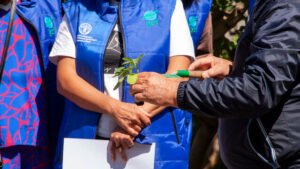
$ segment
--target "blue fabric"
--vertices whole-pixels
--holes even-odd
[[[206,21],[210,11],[212,4],[212,0],[193,0],[191,3],[186,5],[185,10],[186,16],[190,30],[193,41],[194,47],[197,47],[200,43],[202,35],[205,25]]]
[[[251,16],[253,13],[254,8],[256,0],[248,0],[249,8],[248,6],[249,15]]]
[[[0,149],[1,157],[2,161],[2,165],[1,169],[52,169],[49,159],[48,147],[32,146],[11,146],[13,147],[8,147]]]
[[[76,61],[77,71],[80,76],[99,90],[103,92],[103,57],[106,45],[110,34],[117,20],[119,10],[121,13],[121,26],[125,44],[124,49],[126,57],[135,58],[141,54],[145,55],[140,65],[140,71],[152,71],[162,73],[166,72],[169,61],[170,35],[170,23],[176,0],[155,1],[147,0],[140,1],[132,0],[121,1],[119,9],[117,6],[109,6],[108,0],[86,0],[72,1],[72,0],[64,4],[66,15],[70,25],[70,30],[76,45]],[[188,169],[188,157],[191,138],[191,116],[188,112],[177,109],[172,109],[168,108],[152,120],[152,125],[144,129],[135,141],[144,144],[150,144],[156,142],[156,146],[155,169],[172,169],[177,168],[184,169]],[[100,116],[96,113],[83,110],[72,103],[68,101],[66,108],[60,133],[59,144],[57,151],[56,168],[61,168],[63,138],[67,137],[76,138],[95,138],[98,121]],[[123,90],[123,101],[133,103],[133,98],[129,93],[129,85],[124,83]],[[170,114],[171,110],[174,111],[180,142],[180,144],[177,143],[171,117]]]
[[[0,96],[1,100],[0,109],[0,141],[3,147],[21,144],[45,144],[48,135],[44,132],[37,138],[36,133],[40,130],[46,131],[47,122],[45,118],[47,112],[45,103],[40,102],[45,99],[45,90],[42,86],[41,60],[38,55],[36,39],[30,35],[35,33],[33,29],[26,24],[18,15],[15,15],[9,47],[8,53],[6,58],[4,70],[0,87]],[[11,12],[9,11],[0,10],[0,34],[1,37],[5,37]],[[0,42],[0,51],[2,51],[4,44]],[[27,134],[25,138],[23,134]]]
[[[0,147],[4,147],[18,145],[34,145],[41,144],[43,137],[47,135],[48,131],[46,124],[48,123],[48,116],[59,114],[62,114],[57,111],[60,106],[57,105],[53,106],[51,99],[47,98],[42,94],[45,92],[36,91],[33,87],[46,89],[49,94],[49,97],[57,99],[55,76],[55,71],[53,65],[50,65],[48,61],[48,55],[54,40],[61,17],[60,6],[60,1],[57,0],[45,1],[28,0],[30,1],[22,1],[18,3],[16,20],[22,24],[23,21],[28,29],[24,30],[19,30],[19,27],[14,27],[14,34],[19,36],[13,36],[11,42],[17,41],[22,44],[12,44],[10,50],[14,50],[16,57],[24,58],[24,62],[29,59],[28,57],[32,56],[40,57],[41,62],[36,64],[43,67],[37,67],[34,73],[37,75],[32,79],[21,79],[19,78],[24,77],[20,71],[19,74],[10,74],[13,81],[15,81],[18,85],[28,89],[24,92],[22,97],[18,97],[18,99],[12,103],[10,99],[1,100],[1,105],[6,105],[24,108],[24,112],[19,114],[21,120],[13,119],[12,118],[8,124],[8,117],[0,121],[1,130]],[[19,61],[8,60],[4,70],[5,71],[14,68]],[[29,99],[36,101],[38,107],[26,107]],[[38,86],[32,86],[35,84],[35,80],[44,80],[45,88]],[[11,89],[6,92],[14,92],[18,93],[17,87]],[[23,44],[22,43],[28,41],[34,41],[34,45]],[[0,114],[3,118],[8,113],[2,110],[0,113],[7,113],[5,114]],[[49,110],[42,111],[45,107],[54,107]],[[4,78],[2,82],[9,82],[6,84],[12,84],[8,80]],[[28,55],[26,58],[28,50],[32,51],[32,55]],[[19,41],[20,37],[24,37],[25,41]],[[28,98],[33,94],[37,98]],[[15,98],[17,94],[13,94],[11,97]],[[9,15],[3,14],[1,18]],[[1,30],[6,26],[2,25]],[[23,110],[20,108],[15,111]],[[27,127],[19,127],[23,125]],[[32,59],[37,61],[37,58]]]

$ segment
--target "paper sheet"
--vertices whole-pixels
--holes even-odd
[[[104,140],[82,139],[73,139],[65,138],[64,143],[63,168],[64,169],[154,169],[155,144],[150,145],[146,145],[136,144],[130,149],[126,151],[126,154],[128,159],[127,164],[123,162],[117,153],[117,159],[114,163],[111,159],[109,148],[109,141]]]

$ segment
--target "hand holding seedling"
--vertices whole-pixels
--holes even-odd
[[[127,83],[131,85],[136,83],[138,77],[137,73],[139,73],[138,65],[143,57],[145,56],[143,54],[138,57],[139,58],[134,59],[128,58],[123,58],[124,62],[123,61],[122,66],[116,69],[115,70],[114,75],[115,73],[114,77],[119,77],[119,80],[117,84],[115,85],[114,90],[118,89],[121,84],[122,84],[126,77],[127,79]],[[135,69],[135,74],[134,72]]]
[[[122,126],[122,124],[126,124],[126,120],[123,119],[132,119],[132,117],[137,117],[133,119],[136,119],[133,124],[135,129],[135,131],[140,131],[142,127],[149,125],[150,125],[150,115],[135,104],[123,103],[123,105],[125,104],[130,105],[131,109],[129,109],[125,106],[121,109],[117,111],[116,110],[117,113],[115,113],[116,117],[115,119],[122,128],[124,129],[128,128],[126,126]],[[135,59],[127,58],[123,58],[124,62],[123,62],[121,67],[117,68],[114,73],[115,73],[114,77],[118,77],[119,79],[117,84],[115,85],[114,90],[118,89],[125,79],[127,79],[127,83],[132,85],[136,83],[138,77],[137,73],[139,72],[138,65],[144,55],[140,55],[139,57]],[[121,114],[119,113],[118,112],[124,112],[122,114],[130,115],[125,117],[117,117],[117,116]],[[131,132],[130,135],[135,136],[139,133],[137,133]],[[119,121],[117,120],[122,119],[123,121]],[[127,121],[128,122],[131,120]]]
[[[177,89],[179,85],[180,81],[168,78],[160,74],[152,72],[143,72],[138,75],[138,79],[136,83],[135,84],[131,86],[131,94],[134,95],[135,100],[140,101],[148,102],[159,106],[170,106],[177,107]]]

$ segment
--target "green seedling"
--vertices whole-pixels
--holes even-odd
[[[118,89],[121,84],[122,84],[125,79],[127,79],[127,83],[131,85],[135,84],[138,78],[139,69],[138,66],[141,60],[144,56],[144,54],[141,55],[135,59],[127,58],[123,58],[123,61],[122,66],[116,69],[115,68],[114,77],[119,77],[118,83],[115,85],[114,90]]]

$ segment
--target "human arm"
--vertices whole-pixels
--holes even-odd
[[[168,74],[176,72],[178,70],[183,70],[187,69],[190,64],[191,59],[190,58],[189,56],[172,56],[174,57],[170,57],[170,60],[167,72],[166,73]],[[162,111],[167,107],[165,106],[161,106],[153,104],[146,102],[145,102],[143,106],[141,106],[145,111],[150,113],[151,117],[153,117]],[[186,80],[188,79],[179,78],[175,78],[177,79],[170,79],[173,81],[181,81]]]
[[[150,120],[148,115],[134,104],[124,103],[110,97],[98,90],[83,79],[77,74],[76,69],[75,58],[65,57],[60,56],[57,63],[58,92],[73,102],[80,107],[94,112],[101,113],[106,113],[112,116],[121,127],[125,130],[132,135],[137,135],[142,127],[150,124]]]
[[[154,73],[148,73],[140,74],[138,83],[132,87],[132,91],[135,95],[136,100],[143,100],[157,104],[168,106],[177,106],[195,113],[202,113],[216,117],[257,117],[267,113],[274,109],[286,96],[293,88],[299,76],[299,65],[300,61],[299,50],[299,37],[300,33],[299,28],[300,24],[298,19],[299,17],[299,2],[294,1],[287,4],[276,0],[276,4],[269,4],[268,9],[256,16],[256,20],[261,21],[256,23],[255,31],[252,42],[249,56],[245,58],[243,66],[243,71],[241,75],[232,77],[227,77],[222,80],[218,80],[210,78],[204,80],[192,79],[187,82],[176,83],[162,77]],[[157,98],[159,100],[154,100],[155,95],[161,92],[160,87],[164,84],[168,84],[170,89],[161,89],[172,93],[164,93],[163,99]],[[149,87],[156,86],[156,88]]]
[[[119,128],[118,128],[111,134],[110,141],[110,145],[111,157],[114,161],[116,157],[116,151],[120,154],[121,158],[125,161],[127,161],[125,150],[133,146],[133,141],[134,137],[132,137],[125,131]],[[187,69],[187,68],[190,63],[190,58],[186,56],[174,56],[170,58],[170,62],[169,64],[167,73],[171,73],[177,70],[183,69]],[[160,106],[146,102],[145,102],[143,106],[141,106],[142,109],[150,113],[151,117],[153,117],[158,114],[166,108],[165,106]]]
[[[202,78],[216,78],[220,79],[225,77],[225,76],[229,75],[232,66],[232,62],[212,55],[213,51],[213,37],[212,22],[211,13],[210,13],[206,21],[204,29],[202,35],[201,40],[196,50],[196,61],[195,61],[190,65],[189,70],[201,70],[202,72]]]
[[[116,119],[118,123],[132,134],[136,135],[142,126],[150,124],[150,119],[137,108],[134,104],[123,103],[108,96],[103,94],[103,93],[87,82],[78,75],[76,69],[76,51],[74,42],[70,32],[68,23],[66,17],[64,17],[62,22],[60,25],[56,39],[49,57],[50,61],[57,65],[58,90],[62,94],[67,98],[72,101],[80,107],[94,112],[101,113],[106,113],[112,115]],[[142,125],[143,122],[147,124]],[[144,120],[142,123],[142,118]],[[147,121],[145,117],[147,117]],[[137,123],[138,125],[134,124]]]
[[[221,79],[229,75],[231,71],[233,63],[231,61],[217,57],[214,56],[210,54],[206,54],[208,55],[204,55],[197,57],[197,60],[192,63],[189,67],[189,70],[201,70],[202,72],[202,77],[203,79],[210,78],[214,78]]]

